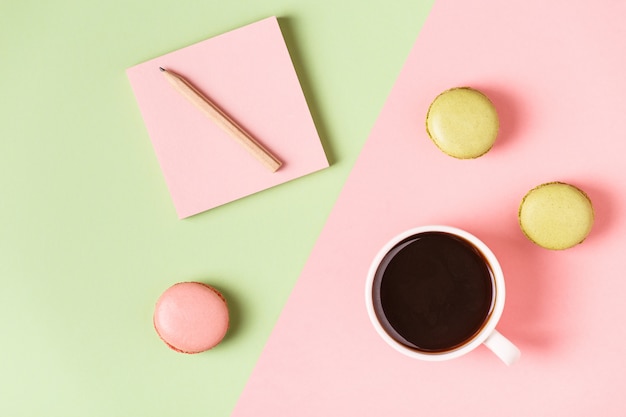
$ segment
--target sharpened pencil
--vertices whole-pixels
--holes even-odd
[[[160,70],[170,84],[184,97],[227,133],[248,151],[253,156],[272,172],[277,171],[282,164],[278,159],[221,110],[218,106],[213,103],[186,80],[178,74],[160,67]]]

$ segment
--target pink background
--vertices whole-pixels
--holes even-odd
[[[238,403],[233,415],[297,416],[464,415],[523,416],[588,415],[621,416],[625,411],[623,389],[626,384],[626,331],[622,319],[626,310],[626,218],[626,175],[623,156],[626,149],[626,1],[466,1],[438,0],[406,63]],[[507,302],[498,329],[520,347],[523,356],[517,364],[508,368],[483,346],[459,359],[443,363],[422,362],[397,354],[377,336],[367,317],[364,302],[364,281],[371,258],[390,237],[407,228],[429,223],[443,223],[467,229],[489,244],[502,263],[507,287]],[[424,119],[428,105],[438,93],[453,86],[471,86],[482,90],[494,101],[501,119],[501,133],[492,151],[477,160],[461,161],[443,155],[425,134]],[[537,184],[557,180],[570,182],[586,191],[595,205],[596,223],[586,242],[567,251],[547,251],[528,242],[517,226],[518,204],[526,192]]]
[[[127,73],[179,217],[184,218],[327,167],[328,163],[304,96],[276,17],[271,17],[148,61],[128,69]],[[161,74],[159,67],[169,69],[182,76],[207,96],[283,163],[278,172],[272,173],[176,91]]]

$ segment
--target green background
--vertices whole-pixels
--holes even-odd
[[[432,5],[432,0],[361,1],[313,0],[216,1],[169,0],[91,1],[67,0],[0,0],[0,416],[229,416],[367,136]],[[277,16],[332,167],[184,220],[178,220],[125,73],[130,66],[272,15]],[[170,352],[153,331],[152,314],[155,300],[170,284],[196,279],[217,286],[229,300],[233,324],[224,342],[212,350],[195,356]]]

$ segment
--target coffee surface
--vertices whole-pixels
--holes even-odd
[[[443,352],[462,345],[470,339],[481,329],[491,310],[493,295],[493,283],[492,274],[487,262],[472,244],[459,237],[439,232],[429,232],[414,236],[400,243],[387,255],[390,259],[384,260],[377,274],[378,283],[374,287],[374,300],[378,299],[377,314],[383,326],[401,343],[416,349],[429,352]]]

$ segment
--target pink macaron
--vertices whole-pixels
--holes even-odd
[[[179,352],[193,354],[208,350],[220,343],[226,334],[229,326],[229,315],[226,300],[219,291],[208,285],[198,282],[182,282],[174,285],[169,288],[161,295],[156,304],[153,319],[155,329],[161,339],[172,349]]]

